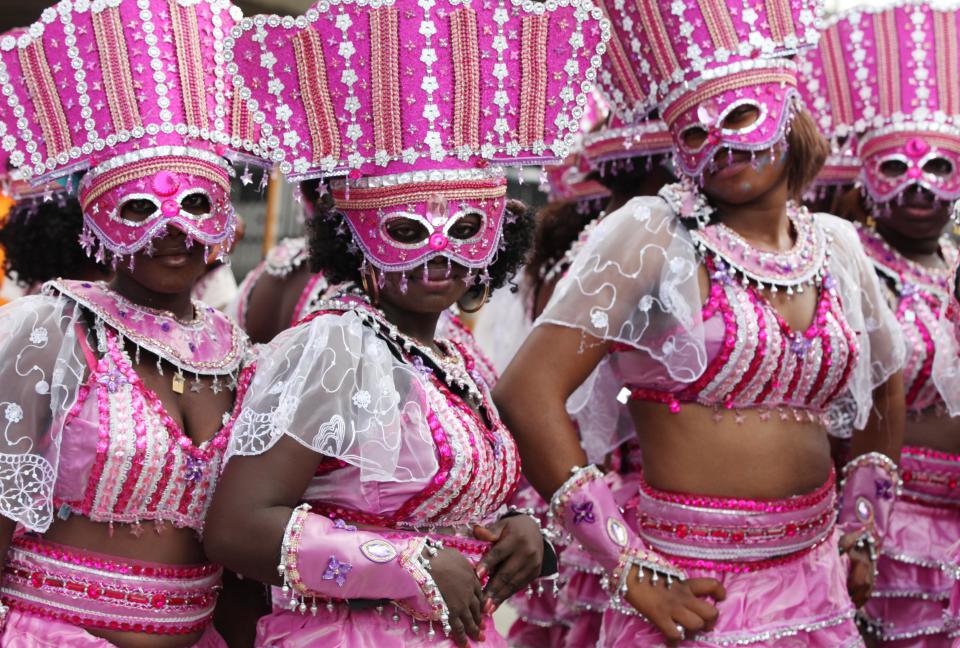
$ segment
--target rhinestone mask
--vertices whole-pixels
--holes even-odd
[[[190,241],[195,241],[207,247],[229,247],[234,235],[236,219],[229,195],[229,165],[215,154],[200,150],[159,149],[142,151],[115,159],[91,171],[81,180],[79,196],[84,215],[85,232],[82,241],[90,254],[96,241],[101,243],[96,256],[102,259],[104,249],[116,257],[134,254],[149,248],[152,240],[164,236],[168,227],[174,227],[184,232]],[[151,202],[156,210],[142,218],[128,219],[122,215],[125,204],[134,200]],[[206,196],[211,210],[202,214],[193,214],[182,206],[184,199],[196,194]]]

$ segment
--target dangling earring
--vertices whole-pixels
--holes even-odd
[[[378,279],[375,268],[372,266],[366,266],[361,269],[361,282],[363,291],[368,297],[373,306],[379,306],[379,288]],[[368,284],[368,268],[371,275],[371,280]]]
[[[484,306],[488,299],[490,291],[489,283],[485,283],[484,286],[483,294],[477,305],[468,308],[462,305],[462,304],[459,300],[457,304],[462,312],[471,314],[479,311]]]
[[[869,230],[875,230],[876,226],[876,221],[872,214],[868,214],[866,218],[865,225]]]

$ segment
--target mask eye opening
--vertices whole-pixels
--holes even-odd
[[[454,216],[447,227],[445,232],[448,237],[462,243],[470,242],[476,239],[483,234],[485,228],[486,214],[479,210],[464,210]]]
[[[118,209],[120,220],[125,223],[133,225],[137,225],[146,222],[158,214],[160,209],[159,205],[153,200],[147,197],[133,196],[124,201]]]
[[[212,211],[212,203],[210,198],[204,191],[195,191],[189,193],[180,200],[180,205],[183,210],[195,216],[204,216],[209,215]]]
[[[893,180],[903,177],[907,173],[909,166],[904,160],[895,158],[885,160],[879,163],[878,168],[879,173],[885,178]]]
[[[430,232],[426,226],[418,220],[405,216],[398,215],[387,219],[382,223],[381,228],[383,235],[389,240],[396,243],[404,245],[410,245],[420,243],[427,240],[430,236]]]
[[[954,166],[951,160],[942,156],[935,156],[925,161],[922,166],[922,170],[926,173],[942,178],[952,175],[954,171]]]
[[[696,124],[683,129],[680,135],[680,140],[685,148],[692,152],[696,152],[702,149],[706,142],[708,137],[708,131],[702,125]]]

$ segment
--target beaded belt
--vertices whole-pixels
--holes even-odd
[[[904,446],[901,457],[900,467],[902,483],[901,499],[910,502],[927,506],[960,508],[960,455],[946,453],[922,447]]]
[[[49,542],[27,534],[14,539],[9,549],[3,571],[2,600],[10,608],[88,628],[161,634],[189,634],[203,630],[211,622],[221,581],[222,569],[216,565],[180,566],[150,563],[103,555]]]
[[[830,535],[835,522],[835,479],[832,472],[825,484],[810,494],[778,500],[757,500],[713,497],[666,492],[654,489],[641,478],[637,508],[638,529],[642,539],[679,567],[687,569],[706,569],[728,572],[748,572],[775,566],[802,557]]]

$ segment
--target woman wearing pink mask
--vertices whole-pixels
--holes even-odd
[[[529,242],[530,224],[520,208],[507,204],[503,164],[542,163],[565,155],[577,126],[578,105],[595,74],[607,26],[588,4],[464,4],[456,0],[404,0],[382,5],[344,0],[319,3],[300,18],[257,17],[244,22],[227,44],[240,97],[249,97],[256,121],[262,123],[268,154],[290,178],[315,190],[318,177],[331,176],[329,197],[312,192],[311,263],[333,282],[348,281],[300,323],[265,346],[234,432],[224,477],[213,504],[204,545],[213,558],[273,587],[274,611],[258,624],[258,646],[300,647],[325,642],[340,645],[417,646],[473,642],[504,646],[489,615],[498,604],[551,568],[550,551],[534,518],[508,507],[521,471],[514,441],[498,415],[472,345],[438,334],[438,319],[455,303],[473,311],[517,269]]]
[[[243,124],[241,109],[232,121],[221,41],[239,16],[227,1],[112,0],[98,3],[64,1],[46,10],[30,29],[0,38],[0,82],[5,100],[0,120],[4,147],[21,176],[39,182],[85,170],[76,192],[84,218],[80,243],[94,259],[115,268],[111,282],[50,281],[40,296],[21,299],[0,311],[0,461],[4,624],[1,646],[226,646],[211,624],[223,570],[206,559],[200,539],[206,511],[219,476],[235,414],[234,402],[248,384],[246,337],[231,321],[189,296],[208,261],[230,245],[236,220],[229,196],[231,168],[222,155],[233,137],[225,123]]]
[[[960,199],[960,81],[952,71],[956,65],[960,12],[956,7],[907,2],[895,7],[846,12],[832,19],[817,50],[804,61],[807,86],[832,107],[820,124],[833,139],[854,135],[861,165],[859,197],[870,217],[857,230],[899,324],[906,346],[904,381],[907,417],[901,463],[902,488],[880,556],[877,581],[870,600],[861,614],[864,626],[882,646],[946,646],[951,628],[944,614],[953,579],[945,567],[949,548],[960,536],[960,419],[948,416],[959,391],[955,376],[960,372],[957,331],[943,317],[955,285],[952,270],[958,255],[957,246],[945,232]]]
[[[666,0],[619,7],[609,15],[635,58],[636,100],[654,105],[671,131],[681,183],[664,188],[656,198],[636,198],[605,218],[593,232],[495,391],[495,399],[518,442],[528,478],[551,503],[553,516],[600,567],[609,596],[597,645],[614,647],[642,645],[851,646],[862,642],[854,622],[855,606],[865,601],[897,488],[902,418],[900,366],[903,353],[896,324],[852,226],[831,216],[810,214],[795,202],[824,160],[828,148],[798,101],[796,65],[790,56],[816,42],[816,6],[811,3],[681,3]],[[615,496],[595,462],[625,440],[613,422],[621,402],[627,406],[643,459],[639,482],[626,502]],[[824,418],[833,402],[847,392],[854,397],[853,459],[843,470],[839,502]],[[578,387],[589,404],[576,419],[584,451],[564,406]]]

